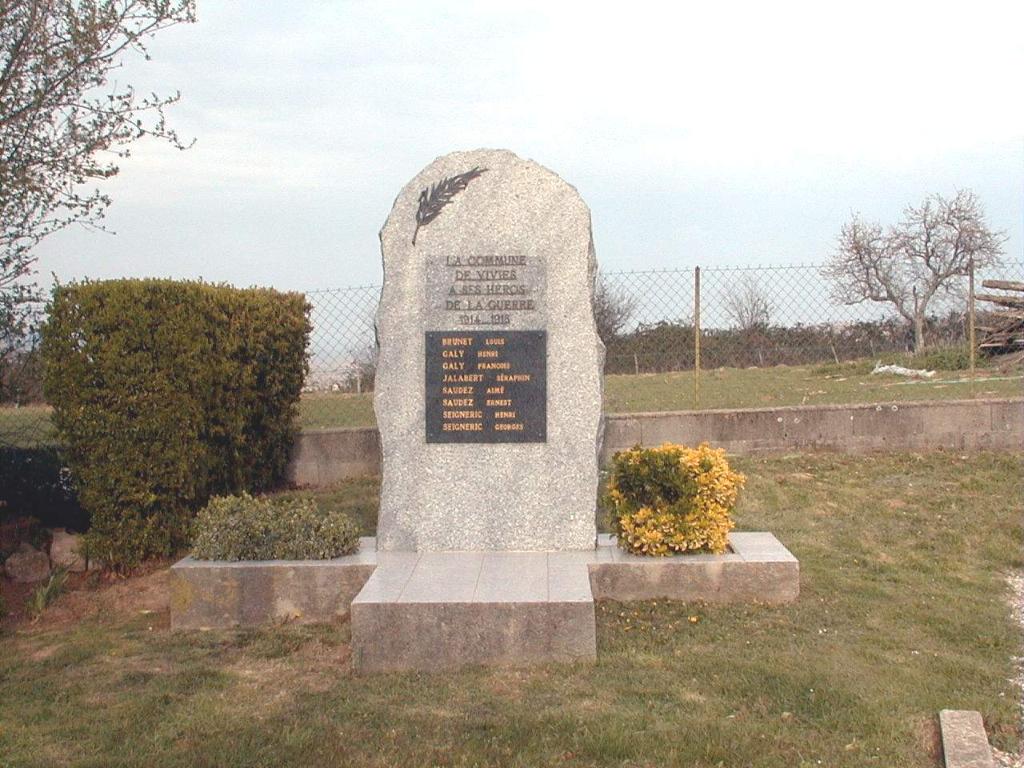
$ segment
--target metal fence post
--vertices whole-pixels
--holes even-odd
[[[700,311],[701,307],[700,276],[700,266],[694,267],[694,352],[695,356],[694,365],[694,409],[699,409],[700,405],[700,369],[701,361],[700,357],[701,329]]]
[[[968,308],[968,334],[970,369],[969,377],[970,379],[970,393],[972,400],[975,396],[976,359],[975,314],[975,268],[973,256],[969,260],[968,269],[969,285]]]

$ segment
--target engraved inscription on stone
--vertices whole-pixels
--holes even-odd
[[[428,331],[425,335],[425,388],[426,442],[431,443],[501,443],[546,442],[546,331]]]
[[[545,273],[541,257],[522,254],[495,254],[463,255],[449,254],[429,256],[426,280],[426,302],[437,328],[470,328],[479,327],[514,328],[543,326]]]

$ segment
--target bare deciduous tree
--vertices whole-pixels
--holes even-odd
[[[749,273],[745,273],[742,277],[727,288],[723,296],[725,313],[736,327],[744,331],[769,327],[774,307],[757,278]]]
[[[869,301],[891,304],[914,329],[915,352],[924,348],[924,327],[929,305],[937,296],[953,294],[959,286],[959,278],[967,275],[972,261],[977,268],[999,264],[1006,235],[988,228],[980,201],[972,192],[959,189],[950,200],[936,194],[927,198],[918,206],[907,206],[902,221],[885,230],[880,223],[866,222],[856,215],[841,228],[837,247],[823,273],[833,281],[833,298],[849,305]]]
[[[635,310],[636,302],[635,297],[612,291],[604,277],[599,275],[596,282],[593,304],[593,310],[599,336],[604,344],[609,344],[625,327],[629,322]]]
[[[30,278],[35,260],[33,248],[47,236],[76,222],[98,227],[111,200],[99,190],[83,187],[118,174],[117,159],[127,157],[129,144],[144,136],[154,136],[183,149],[177,135],[165,123],[163,109],[179,97],[141,96],[126,82],[107,82],[130,50],[147,57],[146,40],[164,28],[195,20],[195,0],[5,0],[0,3],[0,319],[12,333],[23,304],[39,299]]]

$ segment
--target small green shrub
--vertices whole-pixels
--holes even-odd
[[[34,619],[38,618],[64,591],[68,576],[68,572],[65,567],[59,566],[52,571],[47,581],[37,587],[30,597],[27,603],[27,611]]]
[[[968,346],[958,346],[954,347],[939,347],[925,350],[912,356],[907,367],[922,369],[945,371],[953,371],[966,370],[970,368],[970,355]]]
[[[237,561],[244,560],[281,560],[328,559],[356,552],[360,543],[358,527],[343,511],[321,511],[315,500],[308,498],[277,499],[269,497],[254,497],[243,494],[238,496],[215,497],[197,514],[192,554],[196,559]]]
[[[605,495],[605,504],[610,514],[610,524],[620,547],[635,554],[662,555],[703,550],[720,553],[726,550],[729,530],[734,526],[731,513],[745,478],[730,468],[723,450],[710,448],[705,442],[695,449],[667,443],[657,448],[636,448],[615,453]]]
[[[54,289],[42,335],[45,391],[78,497],[91,522],[85,541],[93,557],[120,571],[129,570],[145,558],[169,555],[186,544],[195,511],[215,495],[269,489],[284,476],[295,432],[294,418],[307,366],[306,345],[310,331],[309,306],[302,295],[171,280],[115,280],[61,285]]]

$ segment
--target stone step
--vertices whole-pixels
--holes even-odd
[[[407,670],[432,671],[472,665],[513,666],[552,662],[593,661],[596,657],[595,613],[587,567],[594,559],[593,552],[428,552],[422,553],[378,552],[378,567],[351,604],[353,670],[362,673]]]
[[[406,670],[433,671],[474,665],[519,666],[550,662],[567,662],[596,659],[595,599],[627,600],[670,599],[689,601],[786,603],[796,599],[799,593],[799,562],[770,532],[734,532],[730,537],[730,552],[721,555],[701,554],[662,558],[640,557],[619,550],[610,536],[601,536],[595,550],[567,552],[377,552],[377,568],[351,604],[353,669],[362,673]]]

